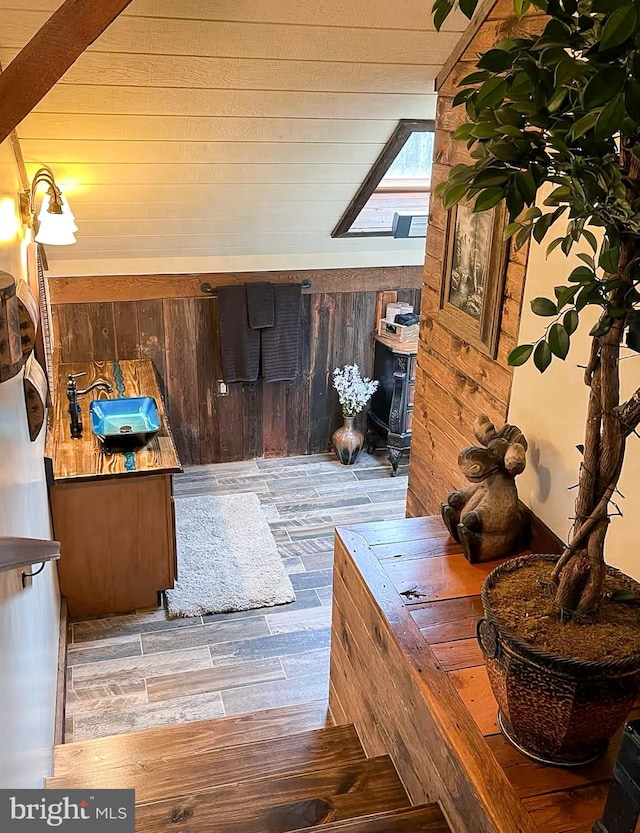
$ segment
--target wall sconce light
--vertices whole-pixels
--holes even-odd
[[[67,201],[56,184],[52,170],[44,165],[35,173],[30,190],[20,194],[20,201],[23,223],[34,229],[36,243],[51,245],[71,245],[77,242],[75,236],[78,229]],[[37,215],[36,196],[37,188],[41,184],[46,184],[48,188],[42,200],[40,209]]]

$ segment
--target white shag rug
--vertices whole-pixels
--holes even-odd
[[[238,611],[284,604],[295,600],[295,592],[277,549],[276,543],[261,508],[258,496],[252,492],[228,495],[183,497],[175,500],[178,565],[178,579],[173,590],[166,590],[169,617],[188,617],[212,613]]]

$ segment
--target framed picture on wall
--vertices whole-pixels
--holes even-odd
[[[496,356],[498,343],[508,246],[503,240],[505,224],[505,211],[501,205],[489,211],[474,213],[469,204],[460,204],[450,210],[448,216],[439,317],[439,321],[456,335],[492,358]]]

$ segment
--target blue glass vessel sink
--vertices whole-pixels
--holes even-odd
[[[92,432],[110,449],[130,449],[145,446],[160,430],[160,420],[155,400],[151,397],[121,397],[109,399],[94,400],[90,403],[89,412]]]

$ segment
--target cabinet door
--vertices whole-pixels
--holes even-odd
[[[157,605],[157,592],[173,586],[175,543],[172,516],[171,488],[168,475],[146,475],[133,477],[117,476],[100,480],[55,484],[50,490],[54,534],[63,547],[59,565],[62,594],[67,597],[70,616],[109,615]]]

